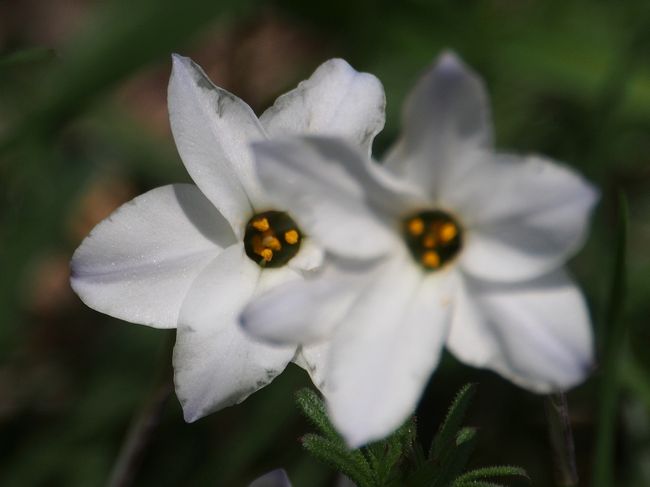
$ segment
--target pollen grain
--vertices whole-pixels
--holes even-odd
[[[285,265],[300,251],[301,237],[300,232],[294,220],[285,212],[271,210],[256,214],[247,222],[244,238],[244,246],[247,256],[263,268],[277,268]]]
[[[402,228],[405,243],[416,263],[428,271],[438,271],[454,260],[462,248],[463,238],[463,229],[459,222],[450,214],[440,209],[429,209],[405,216]]]
[[[414,236],[418,236],[422,234],[424,230],[424,223],[422,219],[420,218],[414,218],[408,222],[408,230],[410,234]]]
[[[257,219],[250,223],[257,230],[263,232],[267,231],[270,229],[270,225],[268,219],[265,217]]]
[[[280,241],[276,237],[271,235],[267,235],[262,238],[262,242],[263,246],[274,251],[278,251],[281,250],[282,246]]]
[[[292,230],[286,231],[284,234],[284,239],[287,243],[291,245],[295,245],[299,240],[299,235],[297,231],[293,229]]]
[[[440,266],[440,257],[437,252],[433,251],[426,251],[422,256],[422,264],[428,268],[434,269]]]
[[[458,233],[458,228],[454,223],[448,222],[441,225],[439,232],[439,236],[442,242],[448,242],[454,239]]]

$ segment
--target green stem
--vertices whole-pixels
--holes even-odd
[[[616,243],[608,305],[606,310],[605,321],[607,329],[600,387],[600,404],[598,416],[596,446],[594,463],[593,480],[594,487],[610,487],[615,484],[613,462],[615,425],[617,414],[617,404],[619,389],[619,366],[625,342],[625,328],[621,321],[625,293],[626,271],[625,263],[628,226],[628,209],[627,200],[624,194],[620,192],[619,196],[618,227],[616,233],[618,237]]]
[[[565,394],[559,393],[546,396],[545,406],[549,430],[550,441],[554,455],[555,476],[557,485],[563,487],[577,487],[579,480],[576,467],[574,442],[572,433],[567,400]]]

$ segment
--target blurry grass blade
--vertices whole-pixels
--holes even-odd
[[[302,439],[302,444],[304,448],[317,458],[328,464],[348,477],[359,487],[371,486],[375,485],[372,471],[365,458],[359,450],[348,450],[343,446],[324,437],[314,434],[307,434]]]
[[[56,53],[54,49],[43,47],[32,47],[5,54],[0,55],[0,69],[8,68],[22,64],[35,63],[49,60],[55,57]]]
[[[303,413],[313,424],[318,430],[328,438],[342,444],[340,437],[331,424],[327,415],[326,407],[322,399],[312,389],[304,388],[296,393],[296,402]]]
[[[628,208],[626,196],[621,192],[618,197],[618,218],[615,243],[612,276],[605,319],[605,349],[603,353],[603,369],[601,385],[595,457],[594,462],[594,486],[599,487],[608,487],[615,484],[613,468],[614,462],[614,430],[616,421],[617,403],[619,388],[619,368],[625,343],[625,326],[621,318],[624,304],[626,276],[626,255],[628,228]]]
[[[467,410],[476,390],[475,384],[467,384],[458,392],[449,410],[445,419],[432,443],[429,455],[429,459],[438,459],[441,455],[443,450],[451,448],[456,438],[457,433],[462,424]]]
[[[156,59],[166,58],[184,44],[195,34],[227,9],[240,11],[251,2],[245,1],[185,0],[181,2],[170,0],[149,0],[133,3],[122,0],[114,0],[102,7],[94,22],[90,22],[86,31],[74,38],[69,48],[62,52],[62,62],[58,70],[52,73],[47,92],[35,105],[18,127],[0,142],[0,149],[36,132],[42,135],[49,135],[82,110],[98,96],[122,79]]]
[[[621,363],[621,369],[620,373],[621,385],[634,395],[638,400],[642,401],[647,409],[650,410],[650,375],[639,360],[629,353]]]

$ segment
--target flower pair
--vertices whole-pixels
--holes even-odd
[[[188,422],[243,399],[272,380],[292,360],[305,368],[326,397],[333,421],[352,447],[386,436],[412,412],[445,344],[461,361],[494,370],[520,385],[539,392],[568,388],[583,379],[592,361],[592,341],[588,313],[579,291],[561,267],[583,242],[597,192],[575,173],[546,159],[493,153],[488,104],[481,81],[452,54],[444,54],[417,85],[404,107],[404,134],[381,166],[369,158],[373,137],[384,127],[383,87],[374,76],[356,72],[342,60],[329,60],[296,89],[279,98],[258,120],[246,103],[212,84],[197,65],[176,55],[169,90],[170,121],[180,156],[196,185],[176,185],[155,189],[124,205],[93,231],[76,252],[72,264],[72,286],[89,306],[119,318],[156,327],[178,327],[174,361],[176,390]]]

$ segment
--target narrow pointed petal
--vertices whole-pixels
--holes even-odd
[[[174,356],[175,382],[177,395],[182,405],[186,421],[192,422],[212,412],[242,401],[251,394],[270,382],[284,369],[295,353],[295,347],[273,347],[254,341],[241,330],[237,323],[237,318],[245,304],[254,294],[260,278],[260,268],[247,257],[241,245],[233,245],[227,249],[204,270],[191,287],[181,309]]]
[[[482,80],[453,53],[447,52],[440,56],[432,68],[425,73],[409,96],[403,108],[403,136],[384,162],[391,171],[420,186],[427,194],[436,195],[439,187],[446,183],[446,173],[465,163],[463,155],[467,147],[478,148],[490,148],[492,144],[492,132],[488,99]]]
[[[258,140],[267,138],[256,116],[248,105],[232,94],[214,85],[199,66],[188,58],[174,55],[172,72],[168,90],[168,105],[172,132],[180,155],[189,174],[201,190],[228,220],[236,234],[241,237],[246,223],[255,207],[263,207],[266,202],[253,172],[249,143]]]
[[[278,98],[274,105],[259,118],[270,137],[310,134],[340,136],[369,154],[374,137],[382,130],[385,120],[385,95],[380,81],[373,75],[358,72],[342,59],[332,59],[322,64],[310,78],[300,83],[297,88]]]
[[[469,225],[467,242],[461,256],[460,264],[465,271],[479,278],[498,281],[512,281],[534,278],[560,266],[582,246],[587,234],[590,215],[599,197],[598,191],[580,176],[568,168],[539,157],[518,158],[501,156],[483,162],[480,170],[470,177],[478,183],[474,185],[465,183],[463,192],[456,195],[453,207],[458,208],[464,221]]]
[[[564,272],[556,271],[529,282],[513,284],[496,284],[465,277],[458,291],[453,322],[447,345],[452,353],[462,361],[470,365],[491,369],[524,388],[540,393],[546,393],[568,389],[581,382],[592,368],[594,358],[593,339],[588,312],[581,292]]]
[[[87,305],[106,314],[128,321],[159,328],[175,328],[182,302],[192,282],[223,248],[234,243],[234,236],[227,222],[194,185],[180,184],[156,188],[123,205],[108,218],[96,226],[75,252],[71,264],[71,286]]]
[[[331,345],[325,380],[325,392],[332,421],[350,447],[358,447],[372,441],[386,437],[404,422],[414,410],[425,386],[439,359],[441,349],[446,337],[450,320],[452,276],[447,274],[425,276],[403,256],[389,265],[393,268],[382,272],[352,308],[339,328]]]
[[[307,137],[264,142],[253,145],[258,173],[263,183],[276,189],[271,196],[277,206],[289,209],[303,231],[329,250],[342,256],[356,258],[373,258],[391,251],[398,241],[392,227],[396,215],[416,205],[417,195],[409,191],[413,188],[400,186],[379,166],[375,164],[357,150],[338,139]]]

